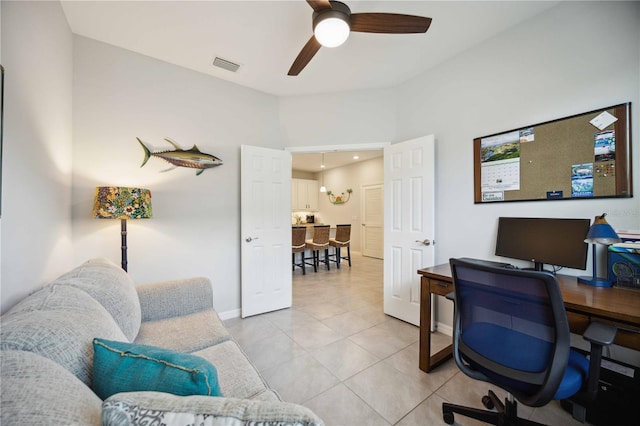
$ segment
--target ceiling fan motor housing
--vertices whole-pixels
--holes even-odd
[[[324,9],[320,11],[314,11],[312,15],[312,29],[315,31],[316,26],[321,22],[326,19],[332,18],[336,18],[344,21],[350,26],[350,19],[351,11],[349,7],[345,4],[341,2],[335,1],[330,1],[331,5],[331,9]]]

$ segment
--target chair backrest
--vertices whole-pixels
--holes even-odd
[[[350,242],[350,236],[351,224],[340,224],[336,225],[336,230],[335,241],[338,242],[342,243],[346,243]]]
[[[450,263],[453,277],[455,306],[453,343],[454,357],[459,368],[470,377],[492,383],[508,391],[524,404],[535,407],[544,405],[552,399],[562,380],[568,361],[570,349],[570,336],[567,318],[558,284],[554,275],[548,272],[529,271],[493,265],[480,261],[457,259],[451,259]]]
[[[323,245],[328,244],[329,238],[330,228],[329,230],[329,225],[314,225],[313,239],[313,243],[317,245]]]
[[[307,231],[306,227],[292,227],[292,249],[304,249],[305,245],[305,240]]]

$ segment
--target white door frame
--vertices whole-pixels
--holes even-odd
[[[341,145],[330,145],[306,146],[286,147],[283,149],[293,154],[310,153],[335,152],[356,151],[383,150],[383,148],[392,144],[389,142],[381,142],[379,143],[349,144]]]

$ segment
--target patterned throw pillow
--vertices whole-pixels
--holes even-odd
[[[128,392],[114,395],[102,403],[102,426],[121,426],[154,425],[177,426],[283,426],[324,426],[323,421],[308,408],[293,403],[260,401],[246,399],[226,398],[214,398],[203,396],[193,396],[181,397],[165,393],[149,392]]]
[[[217,370],[212,364],[203,358],[193,355],[151,346],[112,341],[96,338],[93,342],[94,352],[92,389],[103,400],[114,394],[121,392],[146,391],[164,392],[182,396],[193,395],[222,396],[218,381]]]

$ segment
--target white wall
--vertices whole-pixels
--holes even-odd
[[[637,199],[640,188],[639,122],[640,94],[640,2],[564,2],[543,14],[464,53],[398,88],[397,128],[396,141],[432,133],[436,135],[436,195],[437,263],[447,262],[450,257],[463,256],[485,258],[493,257],[498,216],[569,217],[593,218],[597,214],[608,212],[607,220],[616,229],[640,229],[640,204]],[[547,202],[522,202],[473,205],[473,169],[472,140],[477,137],[630,101],[634,104],[632,110],[633,160],[635,197],[630,199],[574,200]],[[439,301],[439,321],[451,325],[452,307],[447,301]],[[571,274],[590,275],[590,261],[586,271],[562,271]]]
[[[383,158],[380,157],[346,166],[333,169],[324,172],[324,183],[326,188],[336,194],[346,193],[346,189],[351,188],[353,191],[348,202],[344,204],[335,205],[329,202],[329,197],[325,194],[319,194],[319,209],[318,213],[321,222],[334,226],[338,224],[351,224],[351,251],[362,252],[361,237],[362,219],[361,215],[362,189],[363,185],[383,184]],[[321,181],[319,173],[316,180]]]
[[[288,147],[312,147],[326,145],[361,144],[389,142],[394,138],[396,131],[396,98],[392,89],[373,90],[336,93],[308,96],[295,96],[279,98],[279,113],[284,144]]]
[[[208,76],[86,38],[74,36],[73,131],[73,208],[74,262],[79,263],[92,256],[105,256],[120,263],[120,242],[119,221],[98,220],[91,217],[94,188],[100,185],[139,186],[151,189],[154,219],[128,222],[129,272],[136,283],[194,276],[207,276],[213,281],[215,308],[222,313],[237,310],[240,306],[240,239],[239,160],[241,144],[282,148],[279,136],[277,98]],[[180,168],[161,174],[170,164],[154,157],[141,169],[144,154],[136,136],[159,149],[174,149],[162,139],[169,136],[186,150],[196,143],[201,151],[215,155],[225,163],[196,176],[195,170]]]
[[[628,101],[633,102],[632,132],[634,147],[638,146],[638,120],[640,44],[640,2],[566,2],[471,50],[401,86],[398,91],[398,140],[434,132],[437,139],[437,196],[438,262],[446,262],[450,256],[492,257],[498,216],[515,215],[592,218],[597,214],[607,211],[609,224],[619,229],[640,228],[640,204],[636,198],[627,199],[573,200],[550,202],[526,202],[473,205],[473,167],[472,142],[475,137],[558,118]],[[633,166],[636,171],[633,182],[637,192],[640,187],[640,156],[634,151]]]
[[[4,311],[18,300],[71,267],[72,252],[70,220],[72,111],[72,36],[59,2],[24,2],[2,1],[2,62],[5,68],[4,128],[2,176],[2,231],[1,310]]]

